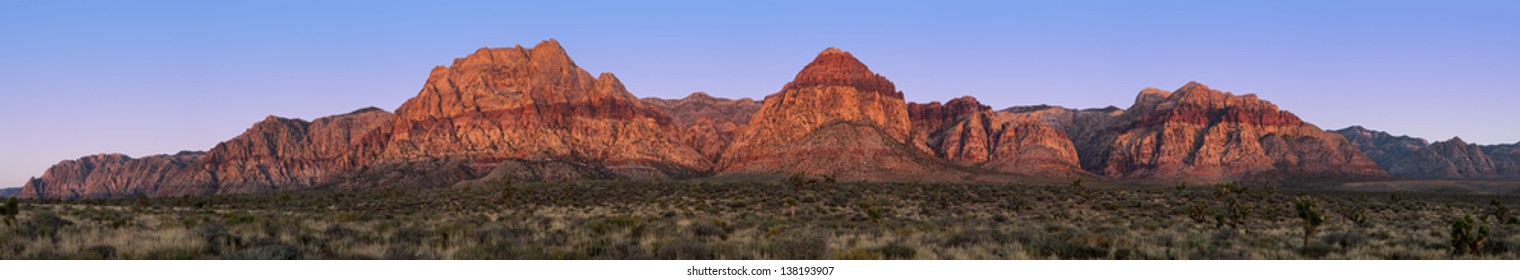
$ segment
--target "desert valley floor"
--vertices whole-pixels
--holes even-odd
[[[1449,182],[1435,181],[1363,183],[1332,187],[1281,187],[1247,183],[1200,186],[1138,186],[1099,182],[1035,185],[1014,183],[974,185],[834,182],[826,178],[795,177],[766,183],[706,181],[592,181],[532,183],[491,182],[465,187],[347,191],[306,191],[195,197],[65,201],[27,201],[0,237],[0,258],[7,259],[1451,259],[1516,259],[1520,254],[1520,222],[1509,209],[1519,205],[1513,182]],[[1323,222],[1305,242],[1305,217],[1295,206],[1308,199]],[[1426,184],[1448,192],[1417,191]]]

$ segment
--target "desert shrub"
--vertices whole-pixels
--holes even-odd
[[[1472,254],[1481,252],[1484,244],[1488,239],[1490,232],[1490,227],[1484,224],[1480,224],[1470,215],[1464,215],[1464,217],[1451,222],[1450,244],[1454,255]]]
[[[723,228],[711,223],[697,223],[692,226],[690,230],[694,236],[701,237],[718,237],[726,239],[727,233]]]
[[[414,226],[408,226],[396,229],[390,236],[388,240],[391,244],[396,244],[419,245],[433,234],[426,229]]]
[[[1018,238],[1012,233],[1006,233],[1001,231],[991,230],[965,230],[955,232],[943,240],[943,244],[947,247],[977,247],[990,245],[1007,244],[1018,241]]]
[[[884,216],[883,210],[878,206],[876,202],[872,201],[865,201],[867,202],[862,202],[857,205],[875,224],[880,225],[881,221]]]
[[[761,250],[764,257],[771,259],[802,260],[823,259],[827,253],[828,243],[828,237],[820,233],[806,232],[799,232],[788,234],[780,234],[769,239]]]
[[[82,259],[111,259],[116,258],[117,250],[115,247],[108,245],[94,245],[81,250],[78,257]]]
[[[1348,221],[1355,225],[1362,227],[1370,226],[1368,219],[1367,209],[1363,204],[1362,199],[1341,204],[1339,213]]]
[[[45,237],[50,238],[55,244],[58,240],[60,231],[65,227],[73,225],[73,222],[63,218],[51,211],[41,211],[34,214],[26,220],[21,222],[17,231],[19,235],[31,238],[38,238]]]
[[[1487,214],[1487,218],[1494,223],[1514,224],[1519,221],[1510,215],[1510,209],[1498,200],[1490,200],[1490,208]]]
[[[1240,186],[1238,182],[1228,182],[1226,183],[1219,183],[1214,185],[1216,197],[1224,197],[1235,194],[1244,194],[1247,190],[1242,186]]]
[[[647,259],[651,258],[648,252],[636,243],[636,241],[600,239],[583,248],[583,255],[590,259],[625,260]],[[706,254],[711,254],[711,251]]]
[[[1304,233],[1303,246],[1306,250],[1310,243],[1311,237],[1317,232],[1319,227],[1324,223],[1325,219],[1323,214],[1319,208],[1317,201],[1311,197],[1305,196],[1301,196],[1294,202],[1294,207],[1298,217],[1302,220],[1301,225]]]
[[[884,258],[897,260],[898,259],[914,259],[917,253],[915,249],[896,242],[893,242],[876,249]]]
[[[1178,192],[1182,192],[1186,191],[1187,187],[1188,187],[1185,181],[1180,183],[1174,186],[1174,189]]]
[[[1232,228],[1239,228],[1244,225],[1245,220],[1250,216],[1251,209],[1244,204],[1237,198],[1232,197],[1224,209],[1218,213],[1215,214],[1216,227],[1221,227],[1228,226]]]
[[[282,243],[272,243],[241,250],[225,256],[222,258],[230,260],[296,260],[301,258],[299,251],[296,247]]]
[[[625,216],[614,216],[610,217],[600,217],[594,218],[586,222],[585,226],[589,229],[598,234],[604,234],[621,231],[625,229],[631,229],[639,227],[643,224],[641,220],[635,217]]]
[[[1109,257],[1109,251],[1121,242],[1110,235],[1091,232],[1057,232],[1041,240],[1037,240],[1029,245],[1034,247],[1039,255],[1052,256],[1063,259],[1103,259]]]
[[[220,255],[224,252],[231,252],[242,245],[242,240],[238,237],[228,232],[225,226],[218,222],[206,222],[196,226],[191,231],[192,235],[205,242],[204,253],[211,255]]]
[[[1326,233],[1321,239],[1324,243],[1337,246],[1343,249],[1347,249],[1357,247],[1366,244],[1368,239],[1368,236],[1364,234],[1356,232],[1336,232],[1334,233]]]
[[[668,241],[660,245],[657,250],[656,257],[660,259],[691,260],[697,260],[714,259],[713,250],[706,244],[694,239],[686,238],[676,238],[676,239]]]
[[[19,203],[15,197],[6,198],[6,202],[4,203],[4,207],[0,207],[0,214],[4,214],[7,226],[14,226],[15,222],[15,216],[19,214]]]
[[[383,258],[389,260],[412,260],[421,259],[415,245],[404,243],[390,243],[386,248]]]
[[[1197,223],[1204,223],[1208,220],[1208,215],[1209,207],[1207,203],[1203,201],[1195,201],[1187,210],[1188,216]]]

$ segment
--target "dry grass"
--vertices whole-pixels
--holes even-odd
[[[738,259],[1517,259],[1520,226],[1490,215],[1493,200],[1514,208],[1517,197],[1469,194],[1357,192],[1326,190],[1199,186],[1180,190],[1170,187],[1102,187],[853,183],[818,182],[798,187],[786,183],[601,181],[501,185],[406,190],[320,191],[203,197],[24,203],[18,226],[4,228],[0,238],[0,259]],[[1479,254],[1453,255],[1450,243],[1450,220],[1470,214],[1492,227],[1492,234]],[[1317,197],[1329,219],[1304,249],[1303,232],[1291,206],[1293,196],[1301,194]],[[1244,213],[1238,224],[1218,222],[1232,213]],[[1199,204],[1206,206],[1203,221],[1193,219]]]

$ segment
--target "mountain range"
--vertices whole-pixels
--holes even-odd
[[[1105,178],[1128,181],[1205,183],[1242,180],[1291,182],[1380,180],[1396,178],[1520,178],[1520,149],[1515,145],[1478,146],[1455,139],[1434,143],[1356,127],[1326,131],[1253,94],[1235,95],[1193,81],[1175,90],[1141,89],[1129,108],[1073,109],[1044,105],[994,109],[969,96],[941,102],[909,103],[889,79],[872,71],[851,53],[828,47],[777,92],[761,100],[717,98],[701,92],[680,99],[636,98],[613,73],[591,74],[577,66],[558,42],[551,39],[530,47],[484,48],[432,70],[419,93],[392,112],[371,107],[309,121],[269,116],[237,136],[206,151],[134,158],[118,154],[101,154],[63,161],[27,182],[17,195],[24,198],[93,198],[204,195],[314,189],[439,186],[496,180],[533,181],[602,179],[671,180],[716,177],[734,179],[772,178],[797,173],[865,181],[999,181],[1011,178]]]

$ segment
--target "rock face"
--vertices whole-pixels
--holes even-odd
[[[1122,178],[1198,181],[1259,180],[1346,180],[1387,176],[1384,171],[1339,135],[1326,132],[1273,105],[1250,94],[1240,96],[1211,89],[1193,81],[1174,92],[1147,88],[1137,96],[1135,104],[1112,119],[1098,122],[1108,124],[1095,133],[1074,133],[1091,139],[1075,138],[1079,149],[1094,149],[1080,154],[1094,158],[1083,162],[1087,170]]]
[[[483,48],[446,66],[434,68],[420,92],[391,113],[373,107],[309,121],[269,116],[238,136],[207,151],[133,158],[115,153],[63,161],[26,183],[16,195],[27,198],[87,198],[221,194],[306,189],[435,186],[509,179],[523,181],[627,178],[674,179],[713,175],[738,176],[804,173],[848,179],[887,181],[942,181],[1005,180],[1007,175],[1053,178],[1100,176],[1122,179],[1204,182],[1239,180],[1351,180],[1395,175],[1436,178],[1520,178],[1520,145],[1478,146],[1457,139],[1429,144],[1417,138],[1396,137],[1358,127],[1327,133],[1251,93],[1239,96],[1191,82],[1175,92],[1143,89],[1130,108],[1073,109],[1044,105],[993,110],[970,96],[939,103],[909,104],[886,77],[876,74],[849,53],[832,48],[824,50],[791,81],[762,101],[721,99],[698,92],[680,100],[636,99],[610,72],[594,76],[576,65],[557,42],[549,39],[531,48]]]
[[[435,68],[421,92],[397,109],[396,116],[384,129],[385,133],[375,134],[365,140],[365,159],[378,163],[412,162],[446,159],[466,159],[473,162],[472,168],[484,174],[506,159],[590,161],[602,163],[616,172],[632,176],[683,177],[696,176],[711,168],[711,163],[696,150],[684,144],[677,134],[667,132],[677,130],[668,116],[643,103],[628,92],[617,78],[608,72],[594,77],[574,64],[561,46],[554,40],[547,40],[532,48],[484,48],[464,58],[456,59],[452,66]]]
[[[736,136],[720,160],[717,170],[731,174],[758,173],[765,174],[806,173],[838,176],[842,178],[877,180],[925,174],[954,173],[920,153],[909,141],[909,134],[912,126],[903,96],[888,79],[872,72],[849,53],[829,47],[822,52],[777,93],[767,96],[760,108]]]
[[[203,158],[204,152],[182,152],[175,155],[159,155],[135,159],[121,154],[99,154],[61,162],[51,167],[39,178],[31,178],[16,196],[24,198],[91,198],[122,197],[140,193],[156,191],[159,187],[180,184],[178,180],[188,173],[193,173],[193,165]]]
[[[254,125],[242,134],[218,145],[209,152],[184,152],[174,155],[160,155],[134,159],[120,154],[95,155],[60,163],[52,167],[41,177],[29,180],[20,197],[87,198],[124,197],[138,194],[160,196],[240,193],[310,188],[340,180],[343,173],[358,166],[353,156],[362,135],[369,133],[391,117],[390,113],[371,107],[345,114],[320,118],[312,122],[270,116]]]
[[[682,99],[670,100],[655,98],[645,98],[640,100],[670,117],[676,127],[681,130],[681,138],[684,143],[698,151],[708,161],[714,163],[720,160],[722,154],[742,126],[748,123],[750,119],[762,104],[749,98],[737,99],[715,98],[703,92],[696,92]]]
[[[1405,136],[1391,136],[1389,133],[1367,129],[1359,126],[1355,126],[1333,131],[1344,136],[1391,174],[1402,177],[1414,178],[1471,179],[1520,178],[1520,153],[1515,144],[1482,146],[1465,142],[1459,138],[1431,143],[1423,139]]]
[[[909,110],[914,126],[913,134],[915,143],[921,143],[924,149],[939,157],[964,166],[1004,173],[1066,177],[1083,175],[1076,150],[1066,133],[1037,120],[1021,117],[1013,113],[992,110],[971,96],[954,99],[942,105],[937,101],[926,104],[910,103]]]
[[[61,163],[24,185],[20,197],[78,198],[220,194],[318,188],[352,188],[410,186],[438,186],[489,175],[508,176],[521,180],[604,178],[675,178],[696,176],[709,172],[715,160],[697,151],[678,132],[669,115],[638,100],[610,72],[594,77],[574,64],[558,43],[550,39],[532,48],[487,48],[433,70],[422,91],[392,114],[375,108],[308,121],[270,116],[238,136],[206,151],[134,159],[123,155],[98,155]],[[708,117],[718,130],[744,116]]]

